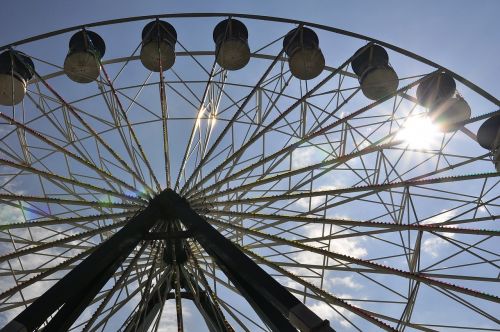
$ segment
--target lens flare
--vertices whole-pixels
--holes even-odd
[[[410,118],[405,122],[400,130],[396,135],[396,139],[404,141],[410,148],[419,149],[426,149],[431,148],[433,144],[437,142],[440,135],[440,132],[437,126],[433,123],[429,117],[425,116],[418,117],[414,117]]]

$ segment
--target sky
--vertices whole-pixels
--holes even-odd
[[[395,0],[363,1],[358,0],[348,1],[327,0],[307,1],[267,1],[259,0],[253,1],[243,0],[227,1],[169,1],[153,0],[143,1],[123,0],[119,2],[93,0],[82,2],[60,0],[38,1],[27,1],[5,1],[0,12],[0,19],[2,31],[0,35],[0,45],[40,33],[75,25],[96,21],[131,16],[183,12],[234,12],[278,16],[323,24],[367,35],[399,46],[424,56],[457,72],[494,95],[498,88],[495,83],[500,72],[500,64],[498,57],[500,46],[500,22],[498,18],[500,2],[495,0],[468,1],[464,0],[445,0],[399,1]]]
[[[104,20],[132,16],[190,12],[228,12],[276,16],[307,21],[331,26],[355,32],[393,44],[423,56],[456,72],[495,96],[499,97],[498,77],[500,73],[500,62],[497,57],[500,52],[500,23],[497,16],[500,11],[500,1],[393,1],[252,1],[135,1],[125,0],[118,2],[92,0],[83,2],[61,1],[22,1],[3,3],[0,13],[0,46],[38,34],[71,26]],[[361,247],[347,239],[334,250],[360,257],[366,257],[368,244]],[[349,276],[341,276],[330,279],[332,284],[339,285],[354,292],[362,287]],[[425,246],[430,250],[429,255],[433,255],[442,243],[437,240]],[[317,236],[318,229],[310,227],[308,236]],[[305,166],[313,161],[306,160]],[[191,319],[191,324],[199,319]],[[315,308],[321,312],[324,308]]]

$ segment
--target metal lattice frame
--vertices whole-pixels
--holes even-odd
[[[75,27],[23,40],[1,48],[16,47],[32,57],[37,71],[22,105],[0,109],[0,316],[4,325],[121,229],[167,186],[186,198],[191,208],[305,304],[329,320],[333,328],[367,330],[377,327],[388,330],[497,330],[499,306],[498,181],[489,153],[478,146],[473,133],[483,119],[500,112],[498,100],[462,77],[426,59],[389,44],[346,31],[310,23],[278,18],[233,14],[174,14],[131,18],[88,24],[87,28],[119,31],[125,23],[140,26],[151,19],[164,18],[178,25],[198,24],[210,28],[227,16],[244,19],[251,33],[259,29],[274,32],[252,43],[252,60],[244,70],[227,73],[215,64],[212,41],[191,45],[189,38],[179,38],[176,66],[162,75],[145,71],[137,60],[138,41],[119,48],[120,56],[103,62],[100,79],[86,87],[67,82],[58,63],[39,48],[43,42],[58,46]],[[71,329],[87,331],[159,329],[166,322],[161,313],[169,299],[175,300],[177,327],[183,330],[183,305],[191,299],[212,329],[269,330],[269,324],[254,312],[232,280],[181,222],[167,233],[184,238],[190,256],[185,264],[166,264],[162,256],[169,246],[164,236],[151,234],[139,240],[108,281],[98,288]],[[472,106],[473,116],[459,131],[438,134],[432,147],[415,148],[398,137],[408,120],[422,117],[426,111],[415,103],[415,87],[427,76],[444,70],[460,82],[459,89]],[[349,65],[355,50],[366,43],[377,43],[392,51],[391,60],[410,69],[401,76],[398,92],[371,103],[364,98]],[[285,33],[299,24],[317,29],[329,66],[316,80],[303,82],[291,76],[280,44]],[[330,39],[344,41],[348,56],[342,58],[329,55]],[[155,234],[167,231],[156,224]]]

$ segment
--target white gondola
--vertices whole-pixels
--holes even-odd
[[[446,73],[437,73],[437,74],[430,76],[422,81],[419,85],[417,89],[416,95],[418,103],[423,106],[429,108],[433,108],[446,100],[450,98],[454,95],[456,88],[456,84],[452,76]]]
[[[363,94],[368,98],[372,100],[377,100],[395,93],[399,84],[399,79],[394,69],[389,64],[389,60],[388,55],[384,48],[378,45],[370,45],[372,46],[362,48],[357,51],[351,65],[352,69],[358,77]]]
[[[69,44],[69,51],[64,63],[64,73],[73,81],[79,83],[89,83],[96,80],[99,76],[100,72],[100,60],[103,56],[105,52],[105,44],[103,39],[97,34],[91,31],[83,30],[74,34],[71,38]]]
[[[170,24],[164,21],[158,20],[149,23],[143,28],[142,35],[142,44],[140,54],[140,60],[144,67],[154,72],[166,71],[174,65],[175,61],[175,45],[177,41],[177,34],[175,28]]]
[[[457,95],[444,101],[440,104],[430,109],[429,110],[429,115],[431,119],[438,127],[442,131],[447,132],[456,130],[461,127],[461,123],[465,121],[470,119],[471,115],[471,109],[468,104],[461,96]]]
[[[238,70],[244,67],[250,60],[250,49],[248,43],[248,31],[245,25],[240,21],[233,19],[226,19],[218,24],[214,29],[213,34],[213,38],[216,45],[216,61],[221,67],[227,70]]]
[[[318,37],[314,31],[305,27],[292,29],[285,37],[283,41],[283,46],[288,57],[289,67],[292,75],[302,80],[309,80],[314,78],[321,74],[325,66],[325,59],[321,50],[319,47],[319,41]]]
[[[33,75],[34,65],[31,59],[22,53],[20,52],[9,50],[0,54],[0,105],[11,106],[18,104],[22,101],[26,93],[27,84]]]
[[[477,135],[477,141],[482,147],[491,151],[492,155],[493,162],[495,166],[497,172],[500,172],[500,115],[497,115],[490,118],[483,123],[479,129]]]
[[[434,123],[442,132],[449,132],[457,130],[461,128],[463,122],[471,118],[471,108],[464,98],[457,93],[455,80],[449,73],[441,72],[428,77],[421,82],[418,87],[416,92],[417,102],[428,109],[429,116]]]

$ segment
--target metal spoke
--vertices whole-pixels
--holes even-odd
[[[496,97],[444,67],[392,44],[339,29],[295,20],[243,14],[212,13],[180,14],[135,17],[92,23],[35,36],[0,47],[2,51],[13,52],[6,82],[25,78],[15,71],[24,66],[32,77],[24,80],[27,90],[21,103],[0,107],[0,323],[13,330],[126,331],[198,330],[223,331],[367,330],[408,331],[466,330],[493,331],[498,329],[500,254],[498,250],[500,203],[496,145],[484,150],[478,129],[486,119],[500,115],[500,102]],[[81,48],[95,59],[87,64],[96,74],[90,84],[81,85],[68,76],[56,49],[39,47],[46,41],[57,43],[69,33],[79,33],[86,38],[106,29],[106,36],[122,36],[142,24],[158,24],[158,34],[152,39],[123,38],[119,44],[106,42],[106,57],[95,50],[97,37],[89,37]],[[443,122],[434,117],[446,104],[424,105],[420,89],[439,76],[455,81],[453,93],[443,101],[464,101],[465,116],[445,114]],[[300,80],[294,58],[310,32],[317,34],[326,66],[312,79]],[[369,83],[375,52],[365,62],[361,53],[382,47],[391,58],[376,68],[396,73],[395,81]],[[223,42],[240,44],[249,62],[237,71],[225,66]],[[218,19],[227,26],[224,36],[202,37]],[[368,93],[377,83],[396,84],[375,98]],[[201,32],[192,39],[176,38],[185,27]],[[149,56],[160,62],[154,72],[144,66]],[[232,38],[240,23],[248,27],[249,41],[244,32]],[[175,58],[173,66],[165,69],[164,56]],[[357,60],[370,68],[360,75]],[[345,56],[331,53],[331,41]]]

